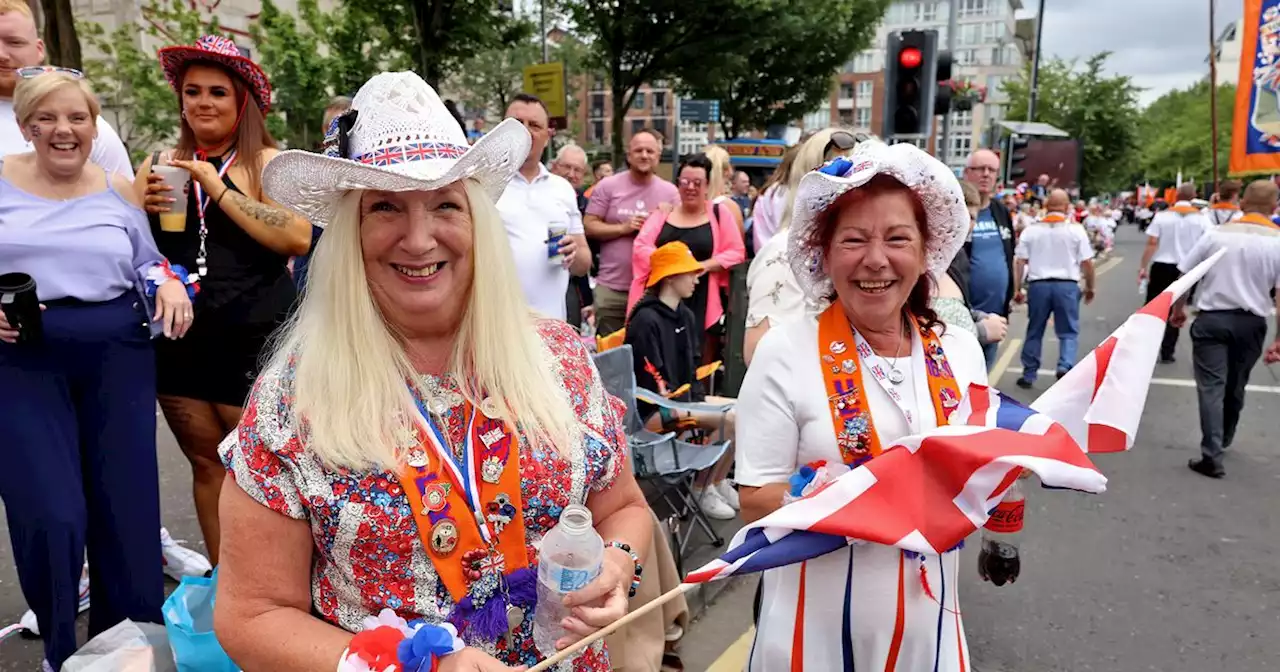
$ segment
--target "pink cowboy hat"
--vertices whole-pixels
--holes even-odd
[[[231,39],[216,35],[206,35],[199,38],[194,45],[184,45],[165,47],[157,52],[166,79],[174,90],[180,94],[181,88],[180,75],[185,67],[194,62],[210,62],[226,68],[236,73],[246,82],[262,113],[266,114],[270,106],[271,96],[271,85],[264,71],[253,61],[243,56],[239,49]]]

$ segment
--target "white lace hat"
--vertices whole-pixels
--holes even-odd
[[[527,157],[532,142],[528,131],[516,119],[506,119],[469,147],[464,130],[446,108],[436,91],[413,72],[380,73],[364,84],[354,98],[351,111],[335,119],[327,132],[322,154],[299,150],[285,150],[269,161],[263,172],[263,186],[267,196],[306,217],[315,226],[327,227],[339,198],[349,190],[429,191],[469,177],[478,180],[496,203],[514,173]]]
[[[964,242],[970,221],[958,179],[945,164],[911,144],[887,145],[875,139],[858,144],[849,155],[836,158],[803,177],[797,191],[788,239],[787,258],[800,286],[810,300],[819,301],[830,297],[835,289],[823,266],[823,251],[812,246],[810,240],[819,215],[844,193],[865,184],[877,175],[885,174],[893,177],[915,192],[923,203],[930,235],[925,252],[927,269],[937,274],[944,273]]]

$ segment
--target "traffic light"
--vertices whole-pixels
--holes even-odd
[[[937,58],[936,74],[934,78],[937,82],[934,109],[934,114],[940,116],[948,114],[951,106],[951,87],[943,84],[952,78],[952,69],[953,59],[950,51],[941,51]]]
[[[927,137],[931,134],[937,85],[937,31],[904,31],[890,34],[886,51],[886,103],[883,136],[887,139],[897,136]]]
[[[1021,165],[1027,158],[1026,148],[1028,144],[1028,140],[1016,135],[1010,135],[1007,142],[1007,173],[1006,182],[1012,182],[1026,175],[1026,169]]]

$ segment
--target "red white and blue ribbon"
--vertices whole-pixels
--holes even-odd
[[[485,510],[480,500],[479,473],[482,461],[473,459],[472,446],[476,409],[472,408],[467,418],[460,462],[447,447],[442,431],[432,419],[430,414],[423,402],[415,397],[415,403],[418,413],[418,419],[424,425],[430,446],[440,462],[453,476],[456,482],[463,486],[465,498],[479,528],[483,540],[490,546],[496,543],[497,536],[484,517]]]
[[[196,201],[199,221],[199,247],[197,259],[198,275],[203,276],[207,275],[207,261],[206,240],[207,236],[206,213],[209,197],[205,195],[201,183],[197,180],[193,180],[194,193]],[[232,150],[226,157],[218,171],[219,181],[223,180],[237,157],[237,150]],[[202,150],[198,150],[195,157],[199,160],[207,160],[207,154]]]
[[[362,623],[364,630],[354,636],[339,662],[338,672],[422,672],[438,670],[440,658],[461,651],[465,646],[453,625],[447,623],[439,625],[427,624],[419,618],[408,622],[389,609],[383,609],[377,617],[366,617]]]
[[[199,291],[199,275],[188,271],[182,265],[172,265],[166,260],[152,266],[147,272],[145,279],[145,292],[148,297],[154,297],[158,290],[159,286],[170,280],[177,280],[186,286],[188,297],[193,300]]]

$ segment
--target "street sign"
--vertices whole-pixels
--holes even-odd
[[[680,112],[680,120],[698,123],[711,123],[718,122],[720,118],[720,100],[681,100],[679,104]]]
[[[567,128],[567,113],[564,64],[560,61],[527,66],[523,70],[523,90],[541,99],[547,108],[551,126],[558,129]]]

